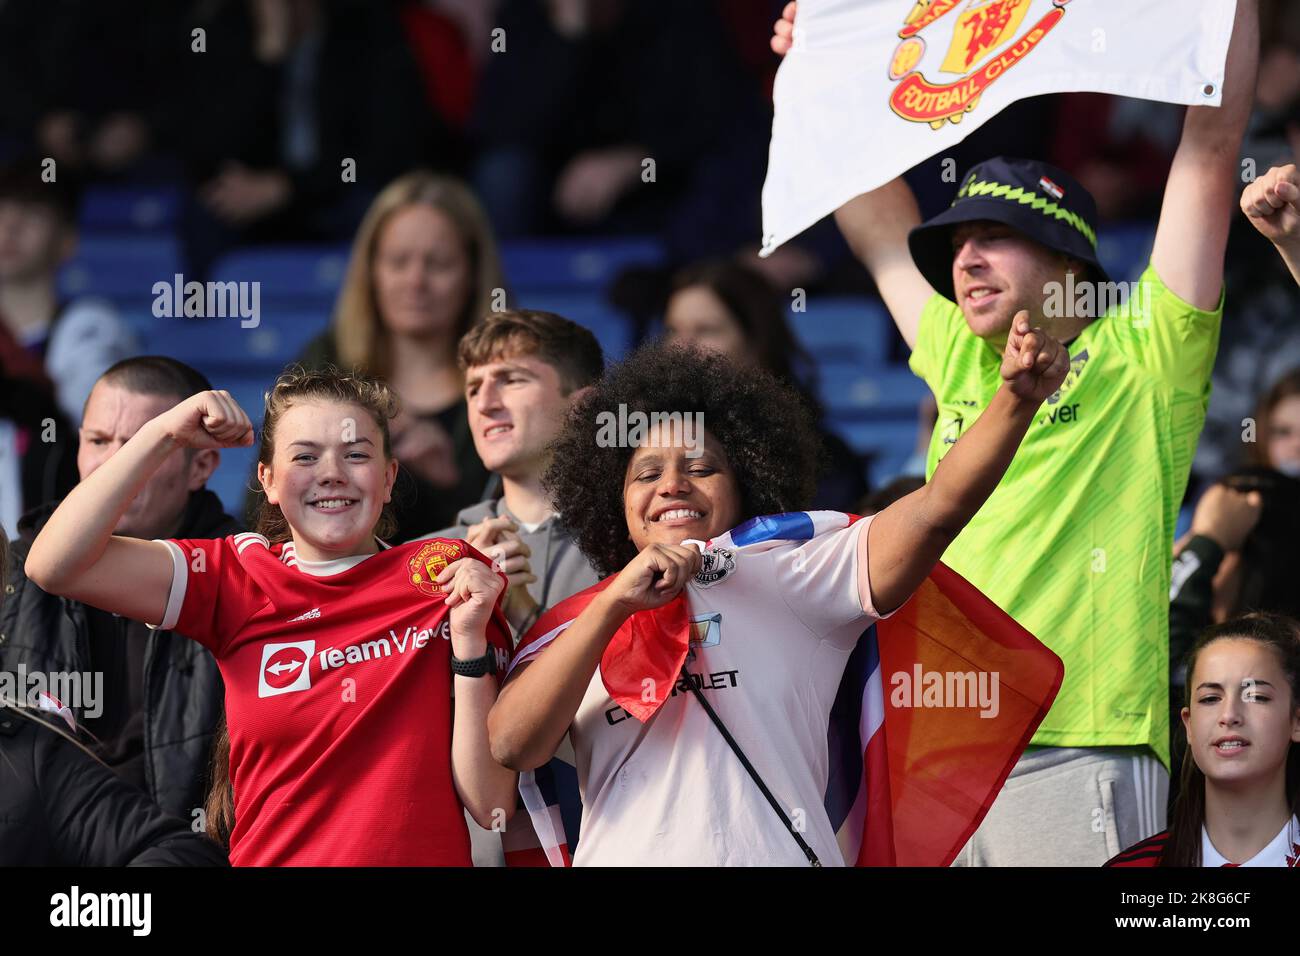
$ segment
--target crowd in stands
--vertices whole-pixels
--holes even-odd
[[[814,489],[801,506],[874,516],[924,486],[936,400],[906,365],[908,350],[847,228],[828,219],[766,260],[758,258],[759,206],[777,65],[766,39],[784,4],[749,0],[495,0],[478,4],[453,0],[137,0],[109,5],[80,0],[0,3],[0,528],[13,543],[0,619],[0,662],[108,672],[113,707],[80,725],[95,738],[26,739],[0,709],[0,747],[47,747],[107,813],[147,796],[162,812],[111,846],[34,836],[30,856],[78,863],[211,862],[174,823],[205,803],[209,833],[231,840],[230,737],[220,712],[221,679],[205,649],[174,634],[175,615],[158,631],[76,600],[68,614],[22,572],[27,553],[60,502],[148,423],[212,388],[228,388],[260,433],[265,394],[288,367],[307,377],[343,368],[386,383],[400,411],[382,429],[396,461],[388,542],[459,537],[509,575],[502,611],[516,640],[553,604],[598,579],[565,530],[566,501],[549,502],[542,480],[566,416],[599,383],[604,362],[684,346],[719,354],[733,374],[788,389],[810,434],[770,436],[816,458]],[[1188,744],[1179,713],[1206,628],[1258,610],[1300,618],[1289,558],[1300,524],[1300,292],[1266,236],[1237,214],[1227,244],[1221,329],[1207,414],[1176,525],[1169,623],[1173,797]],[[956,187],[941,159],[963,171],[996,154],[1026,157],[1069,169],[1096,200],[1101,259],[1113,279],[1135,279],[1150,259],[1160,201],[1183,130],[1179,108],[1088,94],[1022,100],[905,177],[926,220],[949,205]],[[269,506],[258,472],[265,448],[190,449],[140,485],[139,501],[109,533],[141,541],[217,537],[253,527]],[[1240,154],[1255,178],[1300,156],[1300,9],[1262,1],[1258,91]],[[253,315],[161,312],[174,281],[208,285],[258,283]],[[476,862],[500,862],[484,827],[471,828]],[[1284,643],[1284,625],[1251,625]],[[29,634],[56,629],[58,646]]]

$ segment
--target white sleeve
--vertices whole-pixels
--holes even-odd
[[[860,624],[864,628],[872,621],[881,618],[872,605],[869,591],[864,595],[859,593],[859,572],[858,545],[860,536],[865,534],[873,519],[866,517],[845,528],[817,536],[794,547],[782,549],[776,556],[777,585],[788,607],[805,626],[820,638],[847,626]]]
[[[146,624],[147,628],[161,630],[172,630],[176,626],[183,604],[188,582],[188,570],[185,557],[179,546],[173,540],[153,539],[168,546],[173,562],[173,573],[171,586],[162,621],[158,625]]]
[[[69,305],[55,323],[47,350],[45,362],[48,373],[55,386],[59,407],[74,427],[79,427],[85,402],[96,380],[117,361],[139,353],[138,347],[132,332],[108,303],[96,300],[81,300]]]

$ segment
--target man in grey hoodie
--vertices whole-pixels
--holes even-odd
[[[426,536],[463,539],[494,560],[510,581],[502,606],[517,641],[544,610],[597,582],[597,575],[563,526],[561,515],[542,488],[542,477],[550,462],[549,447],[560,432],[571,404],[603,373],[603,354],[592,332],[554,313],[530,310],[511,310],[492,314],[460,339],[457,359],[465,374],[468,418],[476,450],[484,465],[499,477],[501,494],[460,511],[455,525]],[[498,835],[480,827],[466,814],[475,866],[503,866],[504,852]]]
[[[456,524],[428,537],[462,538],[493,559],[511,583],[502,605],[517,640],[545,609],[597,582],[598,577],[563,526],[562,517],[542,488],[542,477],[550,461],[548,447],[557,436],[573,401],[603,373],[602,350],[590,331],[558,315],[544,311],[512,310],[493,314],[466,334],[459,343],[458,361],[465,374],[469,423],[476,449],[485,466],[501,478],[501,494],[460,511]]]

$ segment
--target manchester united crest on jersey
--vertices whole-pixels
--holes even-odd
[[[441,593],[442,590],[435,579],[448,565],[464,556],[464,549],[456,542],[434,540],[420,548],[411,558],[408,564],[409,580],[421,593],[431,596]]]
[[[733,552],[723,548],[715,548],[703,552],[701,566],[695,577],[696,586],[707,588],[716,584],[735,571],[735,561]]]

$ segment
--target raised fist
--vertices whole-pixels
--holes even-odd
[[[247,446],[254,442],[254,432],[249,418],[226,390],[210,390],[191,396],[159,417],[164,424],[168,435],[181,447],[204,449]]]
[[[1028,312],[1021,310],[1013,319],[1001,367],[1002,378],[1013,394],[1024,400],[1039,404],[1059,389],[1069,371],[1070,363],[1068,350],[1040,328],[1030,328]]]

